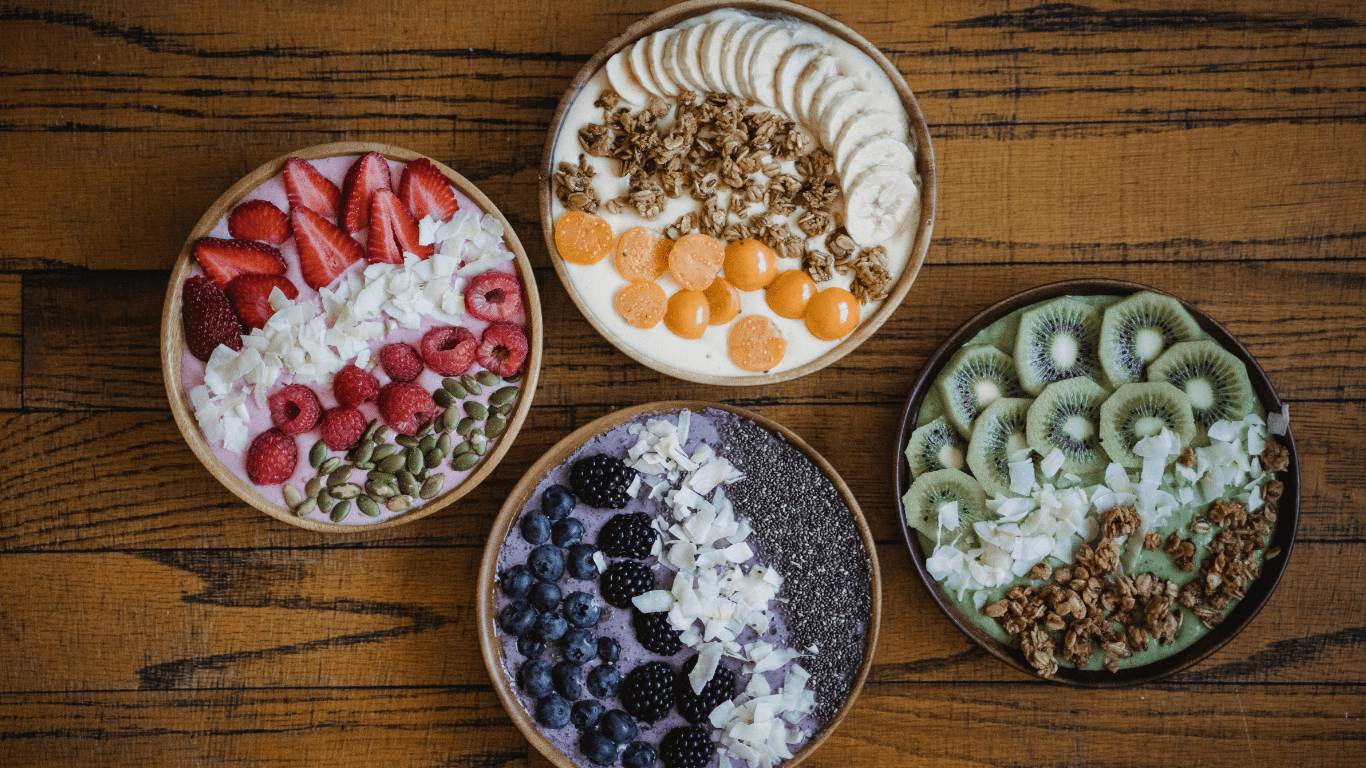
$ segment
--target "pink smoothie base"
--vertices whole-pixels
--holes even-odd
[[[447,324],[425,317],[419,329],[397,328],[383,338],[370,341],[370,371],[383,387],[390,380],[378,363],[378,350],[387,344],[402,342],[417,347],[423,334],[432,327]],[[323,309],[320,294],[305,283],[301,274],[295,240],[291,238],[278,247],[287,265],[286,277],[300,290],[296,301],[309,301],[319,312]],[[321,436],[320,429],[296,436],[299,449],[299,462],[294,475],[286,482],[300,489],[318,473],[308,462],[308,453]],[[204,383],[206,365],[183,346],[181,356],[181,388],[188,403],[190,391]],[[282,175],[276,175],[246,195],[241,201],[267,200],[286,212],[290,210]],[[348,155],[310,161],[313,166],[340,188],[345,175],[358,156]],[[254,395],[244,401],[248,414],[248,435],[252,439],[272,426],[268,407],[257,405]],[[208,445],[222,465],[248,483],[245,466],[245,454],[232,453],[219,442]],[[468,471],[455,471],[446,460],[439,467],[429,470],[429,476],[445,476],[442,495],[454,489],[483,464],[482,460]],[[405,514],[393,512],[382,506],[379,517],[367,517],[353,505],[350,512],[340,524],[360,526],[374,524]],[[302,382],[316,393],[325,410],[338,406],[329,384]],[[252,485],[268,501],[286,508],[282,485]],[[428,369],[413,381],[430,392],[440,387],[444,377]],[[479,338],[489,323],[466,314],[459,323]],[[460,211],[485,213],[472,201],[454,189]],[[209,237],[230,239],[226,216],[217,222]],[[489,395],[507,383],[484,388],[481,395],[468,397],[462,402],[477,402],[487,405]],[[358,408],[366,417],[384,422],[374,402],[368,402]],[[397,189],[404,163],[389,160],[393,189]],[[511,259],[485,271],[499,271],[518,277]],[[295,381],[293,374],[283,373],[269,391],[273,392]],[[506,320],[526,328],[526,316],[524,310]],[[325,512],[314,510],[307,519],[332,522]],[[349,268],[346,274],[363,270],[370,264],[363,259]],[[354,234],[363,247],[368,240],[367,229]],[[197,263],[192,266],[190,276],[204,275]],[[467,373],[472,375],[483,369],[476,362]],[[329,452],[328,456],[344,456],[345,452]],[[452,438],[457,444],[461,440],[452,432]],[[353,480],[363,477],[359,469]],[[496,442],[491,439],[489,453]],[[341,284],[340,278],[329,287]],[[394,441],[391,429],[389,442]],[[459,400],[454,407],[461,408]]]

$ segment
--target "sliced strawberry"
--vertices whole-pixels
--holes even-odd
[[[287,195],[291,208],[306,207],[323,216],[336,219],[341,193],[335,184],[324,176],[310,163],[300,158],[289,158],[285,164],[283,174]]]
[[[227,287],[226,291],[234,309],[244,325],[251,329],[263,328],[275,311],[270,305],[269,299],[272,289],[277,287],[291,300],[297,298],[299,292],[292,282],[282,275],[242,275],[232,280]]]
[[[365,256],[364,251],[358,242],[341,229],[307,207],[296,207],[291,210],[291,221],[296,240],[301,270],[305,283],[315,290],[329,285],[352,264]]]
[[[425,158],[420,158],[407,164],[400,178],[399,189],[399,197],[415,219],[420,220],[430,215],[438,221],[448,221],[458,209],[458,204],[449,180],[441,172],[431,161]]]
[[[402,253],[410,252],[424,259],[429,258],[435,249],[432,245],[419,245],[419,229],[417,221],[412,217],[392,191],[382,189],[374,192],[371,199],[370,228],[366,257],[371,263],[402,263]]]
[[[355,233],[368,226],[370,219],[370,202],[373,192],[380,189],[392,189],[391,172],[387,161],[380,153],[372,151],[357,159],[348,171],[343,183],[341,225],[348,232]]]
[[[292,236],[287,216],[277,206],[266,200],[257,199],[245,202],[236,207],[228,218],[228,229],[233,238],[262,241],[275,245],[280,245]]]
[[[194,254],[201,267],[216,286],[224,289],[236,276],[244,274],[283,274],[287,268],[278,248],[246,240],[227,240],[216,238],[203,238],[195,245]]]

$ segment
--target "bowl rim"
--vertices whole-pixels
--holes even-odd
[[[477,585],[476,616],[483,660],[499,699],[516,726],[541,755],[559,768],[576,768],[576,764],[551,744],[539,730],[521,704],[503,668],[503,647],[496,630],[498,591],[496,574],[498,557],[502,545],[526,502],[549,471],[560,464],[589,440],[642,414],[716,410],[728,412],[750,420],[781,437],[811,460],[832,483],[851,512],[870,560],[870,608],[861,667],[841,707],[793,757],[779,764],[783,768],[792,768],[813,753],[838,727],[851,710],[871,671],[880,628],[882,588],[879,564],[872,532],[854,495],[837,471],[823,456],[793,431],[773,420],[739,407],[717,402],[676,400],[652,402],[614,411],[577,429],[557,442],[530,467],[512,490],[492,525],[481,562]]]
[[[160,353],[164,381],[173,416],[180,432],[199,461],[226,488],[244,502],[274,518],[301,528],[324,533],[358,534],[398,526],[421,519],[453,503],[474,489],[490,474],[511,447],[530,410],[539,377],[543,339],[543,329],[539,296],[531,265],[512,226],[490,199],[472,183],[449,167],[420,153],[384,143],[346,141],[315,145],[283,154],[265,163],[241,178],[210,205],[188,236],[171,273],[162,312],[160,338]],[[184,331],[180,319],[182,286],[192,267],[194,244],[213,230],[219,220],[249,193],[281,172],[287,159],[298,157],[308,161],[370,152],[377,151],[389,159],[406,163],[422,158],[428,159],[457,189],[487,213],[495,216],[504,228],[504,239],[512,254],[523,285],[530,347],[521,384],[522,392],[503,435],[475,472],[466,477],[460,484],[414,510],[374,524],[348,525],[297,517],[291,510],[268,501],[255,487],[229,470],[214,454],[199,427],[186,394],[182,391],[180,366]]]
[[[818,11],[784,0],[688,0],[665,8],[634,23],[599,50],[575,76],[558,103],[540,162],[539,191],[542,232],[551,262],[575,306],[600,335],[620,351],[648,368],[673,377],[696,383],[724,386],[756,386],[788,381],[819,371],[844,357],[873,335],[894,313],[910,289],[924,263],[927,254],[936,212],[937,182],[935,158],[928,126],[916,99],[905,80],[886,55],[850,27]],[[564,128],[570,108],[593,77],[612,55],[641,37],[693,17],[726,8],[768,17],[785,16],[809,23],[846,41],[871,58],[886,74],[899,95],[916,143],[915,153],[921,180],[921,207],[919,220],[906,265],[879,308],[838,344],[814,360],[780,372],[733,376],[699,373],[679,368],[640,352],[607,328],[578,292],[555,245],[552,218],[554,195],[552,176],[555,169],[554,148]]]
[[[1147,291],[1177,299],[1208,334],[1247,365],[1250,380],[1262,403],[1277,409],[1283,404],[1265,371],[1242,343],[1216,320],[1184,299],[1162,290],[1134,282],[1103,278],[1080,278],[1044,284],[1008,296],[983,309],[954,331],[932,354],[918,376],[904,405],[893,455],[893,501],[902,535],[916,572],[933,600],[955,626],[986,652],[1015,669],[1036,679],[1083,688],[1123,688],[1154,682],[1190,668],[1218,651],[1254,620],[1275,591],[1289,561],[1298,528],[1300,505],[1300,468],[1292,429],[1279,439],[1290,451],[1290,461],[1282,480],[1286,487],[1280,502],[1276,529],[1266,548],[1281,547],[1280,555],[1263,563],[1262,573],[1224,620],[1181,651],[1139,667],[1121,669],[1117,673],[1060,666],[1058,675],[1045,679],[1019,658],[1016,650],[992,636],[969,620],[925,568],[925,558],[913,529],[907,525],[901,498],[912,480],[903,454],[925,397],[944,366],[958,349],[997,319],[1025,306],[1067,295],[1125,295]]]

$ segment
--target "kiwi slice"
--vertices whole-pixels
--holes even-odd
[[[1061,471],[1081,474],[1103,470],[1110,460],[1100,443],[1099,423],[1101,406],[1106,400],[1108,392],[1086,376],[1050,383],[1028,409],[1027,434],[1029,446],[1040,455],[1046,457],[1055,449],[1060,449],[1065,458]]]
[[[949,468],[961,470],[964,466],[966,443],[956,430],[942,418],[938,418],[933,421],[920,427],[913,432],[905,451],[913,478],[931,471]]]
[[[1007,494],[1010,489],[1009,461],[1016,452],[1030,448],[1027,438],[1027,415],[1034,400],[1027,398],[1003,398],[994,402],[983,411],[976,424],[968,447],[967,460],[973,475],[987,494]]]
[[[932,541],[938,540],[944,543],[951,543],[963,536],[974,538],[973,523],[987,519],[986,497],[981,486],[971,475],[956,469],[942,469],[920,475],[902,498],[904,512],[909,525]],[[959,526],[951,531],[938,531],[939,509],[943,504],[958,501]]]
[[[1169,383],[1184,392],[1188,399],[1196,424],[1206,429],[1215,422],[1221,420],[1237,421],[1250,413],[1255,403],[1255,396],[1249,380],[1245,364],[1214,341],[1203,340],[1175,344],[1149,366],[1148,377],[1150,381]]]
[[[966,437],[971,435],[974,421],[984,408],[1001,397],[1017,397],[1022,394],[1014,363],[1010,356],[989,344],[965,346],[948,363],[937,384],[949,421]]]
[[[1117,389],[1101,406],[1100,432],[1101,444],[1112,460],[1126,467],[1140,467],[1143,459],[1132,452],[1133,446],[1143,438],[1159,434],[1164,427],[1178,435],[1183,444],[1189,444],[1195,434],[1196,428],[1189,399],[1181,390],[1166,382],[1151,382],[1126,384]]]
[[[1132,295],[1104,310],[1099,346],[1099,361],[1112,387],[1144,380],[1148,365],[1174,344],[1198,338],[1200,334],[1199,326],[1177,299],[1145,291]]]
[[[1101,311],[1094,306],[1067,297],[1063,297],[1024,313],[1017,333],[1014,357],[1021,386],[1031,395],[1037,396],[1049,383],[1082,376],[1095,378],[1099,368],[1097,361],[1098,340],[1101,324]]]

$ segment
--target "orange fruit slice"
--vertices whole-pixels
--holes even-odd
[[[613,251],[615,265],[619,274],[627,280],[635,282],[656,280],[667,271],[669,264],[668,255],[673,246],[673,241],[645,227],[633,227],[622,233]]]
[[[670,274],[681,287],[690,291],[703,291],[710,286],[725,257],[725,250],[721,242],[707,235],[699,233],[693,233],[684,236],[675,242],[668,256]]]
[[[705,294],[699,291],[681,290],[669,297],[664,322],[667,328],[677,336],[687,339],[698,339],[703,335],[710,318],[710,304]]]
[[[580,211],[569,211],[561,216],[554,226],[554,237],[556,248],[562,258],[569,262],[582,265],[596,264],[611,252],[613,234],[610,224],[603,218]]]
[[[778,275],[776,254],[765,244],[755,239],[741,239],[730,244],[725,248],[724,271],[725,276],[738,290],[749,291],[759,290],[769,286]]]
[[[829,341],[837,340],[854,330],[860,319],[860,306],[853,294],[843,288],[831,287],[819,292],[807,303],[804,319],[808,331],[818,339]]]
[[[771,310],[780,317],[791,319],[801,319],[805,314],[808,303],[817,292],[814,281],[805,271],[795,269],[785,271],[778,275],[766,291],[766,301]]]
[[[619,314],[632,326],[644,329],[652,328],[664,318],[667,306],[665,292],[656,282],[633,282],[620,291],[615,298],[615,306]]]
[[[704,293],[710,305],[710,325],[721,325],[729,322],[739,315],[741,307],[741,299],[739,291],[724,278],[718,276]]]
[[[771,320],[761,315],[747,315],[735,323],[728,334],[728,346],[731,359],[741,369],[752,372],[760,373],[770,370],[782,361],[787,343],[781,332]]]

